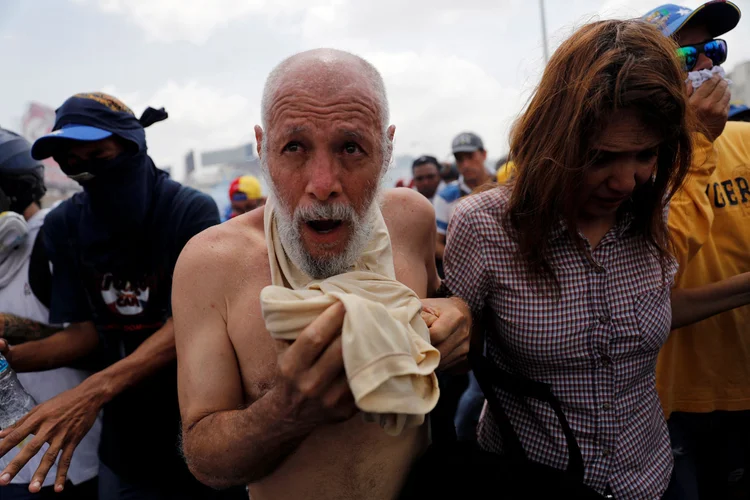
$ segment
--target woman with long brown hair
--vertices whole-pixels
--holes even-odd
[[[560,402],[581,450],[585,468],[585,482],[600,492],[610,492],[617,498],[660,498],[668,485],[672,464],[668,433],[655,388],[654,371],[657,355],[671,328],[693,322],[747,302],[750,280],[746,275],[695,290],[671,290],[676,267],[666,223],[669,200],[681,186],[692,160],[691,134],[697,130],[690,110],[674,43],[642,21],[600,21],[582,27],[556,50],[528,107],[517,122],[511,137],[511,157],[516,168],[509,184],[469,197],[458,206],[449,228],[445,258],[446,288],[469,303],[475,314],[491,310],[486,341],[487,357],[500,369],[548,384]],[[568,458],[565,437],[551,408],[496,391],[530,459],[564,469]],[[479,444],[486,450],[502,452],[501,434],[493,414],[485,408],[479,427]]]

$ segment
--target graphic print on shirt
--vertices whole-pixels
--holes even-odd
[[[718,182],[710,182],[706,189],[706,192],[715,208],[721,209],[740,205],[744,216],[750,216],[750,181],[750,165],[741,165],[733,169],[731,178],[722,180]]]
[[[133,281],[116,278],[112,273],[105,273],[102,279],[101,290],[102,298],[111,312],[125,316],[135,316],[143,313],[149,301],[150,288],[145,280]]]

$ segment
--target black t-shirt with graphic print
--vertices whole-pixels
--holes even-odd
[[[102,367],[110,365],[129,355],[171,317],[171,299],[172,277],[176,261],[183,247],[192,236],[220,222],[217,206],[210,196],[166,179],[155,200],[152,211],[136,241],[122,242],[101,241],[91,244],[80,244],[79,222],[85,199],[76,195],[51,211],[45,221],[45,243],[53,268],[50,319],[53,323],[94,322],[100,337],[97,355]],[[122,478],[132,484],[169,484],[189,488],[204,488],[190,474],[179,452],[180,419],[177,397],[176,362],[172,362],[153,376],[120,394],[104,407],[100,460]]]

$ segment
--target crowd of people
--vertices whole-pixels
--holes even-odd
[[[53,131],[31,144],[10,130],[0,130],[0,351],[38,405],[0,435],[0,500],[50,499],[383,499],[440,497],[440,492],[470,491],[481,479],[451,470],[446,464],[484,464],[481,483],[495,489],[491,496],[518,498],[512,472],[535,463],[538,486],[580,486],[581,498],[654,499],[750,498],[750,430],[750,231],[750,127],[747,108],[730,106],[731,88],[722,71],[728,45],[719,37],[739,24],[741,11],[731,2],[714,0],[694,10],[666,4],[634,20],[602,20],[583,25],[553,53],[533,96],[512,129],[509,154],[490,172],[483,140],[474,132],[461,131],[451,143],[454,167],[425,154],[413,162],[411,188],[384,189],[381,182],[390,164],[396,127],[390,124],[387,94],[378,69],[357,55],[329,48],[301,52],[282,61],[267,77],[255,137],[268,194],[255,176],[241,176],[229,186],[230,209],[222,216],[210,196],[173,181],[148,156],[145,129],[169,117],[164,109],[149,108],[139,117],[116,97],[97,92],[74,94],[57,109]],[[52,157],[84,190],[44,210],[43,159]],[[467,454],[440,462],[445,443],[464,443],[454,451]]]

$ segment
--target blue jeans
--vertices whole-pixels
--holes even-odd
[[[99,471],[99,500],[248,500],[248,495],[244,487],[239,487],[224,491],[216,491],[203,488],[200,492],[194,491],[187,491],[178,484],[168,484],[158,487],[131,484],[121,478],[107,466],[100,462]]]
[[[459,441],[476,441],[477,437],[477,427],[484,402],[485,397],[473,373],[474,372],[470,372],[468,386],[462,395],[459,401],[455,417],[456,436]]]
[[[676,412],[671,415],[668,421],[669,432],[675,461],[672,482],[664,498],[668,500],[701,500],[750,498],[750,481],[748,477],[748,469],[750,457],[750,411],[715,411],[708,413],[690,413]]]

